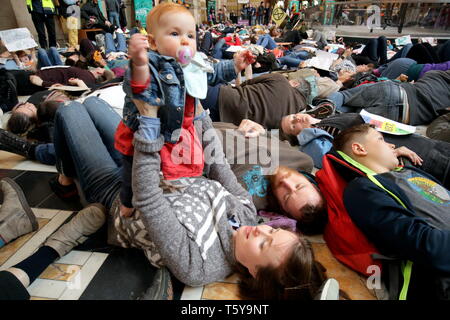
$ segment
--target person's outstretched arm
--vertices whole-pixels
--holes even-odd
[[[223,147],[221,141],[218,136],[216,131],[213,126],[211,119],[207,113],[205,111],[195,119],[202,120],[202,128],[203,132],[202,136],[203,140],[202,142],[204,153],[205,167],[208,178],[219,182],[229,192],[238,198],[248,210],[248,214],[256,214],[256,210],[253,204],[252,199],[248,192],[239,183],[228,162],[223,151]]]
[[[142,215],[142,219],[150,239],[155,245],[164,263],[175,276],[182,282],[191,286],[201,285],[218,279],[208,279],[209,274],[203,270],[201,252],[194,238],[189,237],[189,232],[180,222],[175,211],[164,196],[162,190],[159,186],[160,182],[160,157],[159,153],[164,143],[163,137],[159,132],[159,118],[148,118],[143,121],[141,117],[139,130],[134,135],[134,155],[132,175],[133,205]]]
[[[174,209],[165,197],[162,190],[159,186],[160,182],[160,171],[161,161],[159,152],[165,142],[160,132],[160,120],[156,118],[157,110],[156,106],[148,113],[141,112],[148,104],[136,99],[137,106],[144,117],[140,117],[140,126],[134,137],[134,155],[132,179],[133,195],[134,193],[133,205],[142,215],[142,219],[151,240],[155,245],[164,263],[181,282],[191,286],[203,285],[226,277],[231,270],[225,265],[212,268],[211,264],[215,265],[202,245],[197,244],[202,240],[197,238],[198,234],[187,229],[185,225],[181,224],[179,218],[181,208]],[[226,220],[228,215],[222,215],[221,222]],[[211,211],[203,214],[213,215],[212,208]],[[238,207],[237,212],[245,211]],[[181,194],[179,201],[183,201]],[[214,246],[219,245],[217,244],[215,239]]]

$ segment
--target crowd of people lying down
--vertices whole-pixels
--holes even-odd
[[[381,271],[381,285],[372,289],[378,299],[450,299],[450,71],[450,40],[433,46],[427,43],[410,44],[397,49],[383,36],[363,44],[327,40],[319,26],[301,22],[282,31],[275,26],[197,26],[189,9],[173,3],[163,3],[149,11],[146,30],[138,29],[132,34],[106,33],[101,44],[84,38],[77,47],[63,52],[55,48],[1,54],[9,61],[0,70],[3,117],[0,135],[0,149],[58,168],[58,173],[49,183],[55,194],[64,199],[80,197],[89,204],[51,236],[27,259],[0,273],[0,299],[29,299],[27,288],[47,266],[107,224],[109,245],[142,249],[167,290],[150,289],[147,298],[170,299],[170,276],[189,286],[202,286],[238,273],[240,294],[245,299],[348,299],[335,280],[327,278],[326,270],[316,259],[308,236],[322,234],[335,258],[363,276],[371,276],[374,267]],[[19,185],[7,177],[0,181],[4,201],[0,209],[0,247],[39,227]],[[322,51],[338,54],[328,70],[310,67],[308,62]],[[426,137],[408,130],[417,126],[427,126]],[[371,121],[361,111],[381,117],[387,121]],[[25,102],[18,102],[18,96],[30,96]]]

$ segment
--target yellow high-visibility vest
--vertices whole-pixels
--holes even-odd
[[[55,12],[55,8],[54,4],[52,0],[41,0],[42,6],[45,14],[54,14]],[[31,13],[33,10],[32,0],[26,0],[28,11]]]

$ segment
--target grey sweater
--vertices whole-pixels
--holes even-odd
[[[222,147],[209,117],[205,117],[200,121],[196,121],[196,128],[204,133],[208,130],[207,134],[203,134],[203,148],[205,152],[205,169],[207,178],[182,178],[179,183],[184,187],[171,194],[164,194],[160,186],[160,151],[164,142],[162,135],[155,141],[147,141],[140,130],[135,133],[134,140],[135,150],[133,168],[133,205],[141,214],[150,239],[155,245],[163,262],[180,281],[191,286],[198,286],[223,279],[229,275],[235,262],[232,228],[228,221],[233,215],[235,221],[242,225],[256,225],[256,211],[250,196],[238,182],[224,156]],[[210,165],[212,156],[216,160]]]

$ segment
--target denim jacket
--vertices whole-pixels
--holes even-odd
[[[180,65],[173,57],[163,56],[151,50],[148,54],[149,59],[150,77],[150,85],[142,92],[138,94],[133,94],[130,83],[131,75],[131,64],[127,71],[124,80],[123,88],[126,94],[125,103],[123,110],[123,123],[132,130],[137,131],[139,124],[137,117],[139,113],[132,99],[136,99],[141,100],[151,105],[164,107],[159,109],[158,115],[161,121],[161,132],[166,142],[176,143],[180,136],[180,131],[184,118],[184,112],[186,92],[183,70]],[[208,73],[208,84],[213,86],[221,82],[227,82],[233,80],[236,76],[233,60],[225,60],[213,65],[214,73]],[[196,108],[200,99],[195,99]]]

